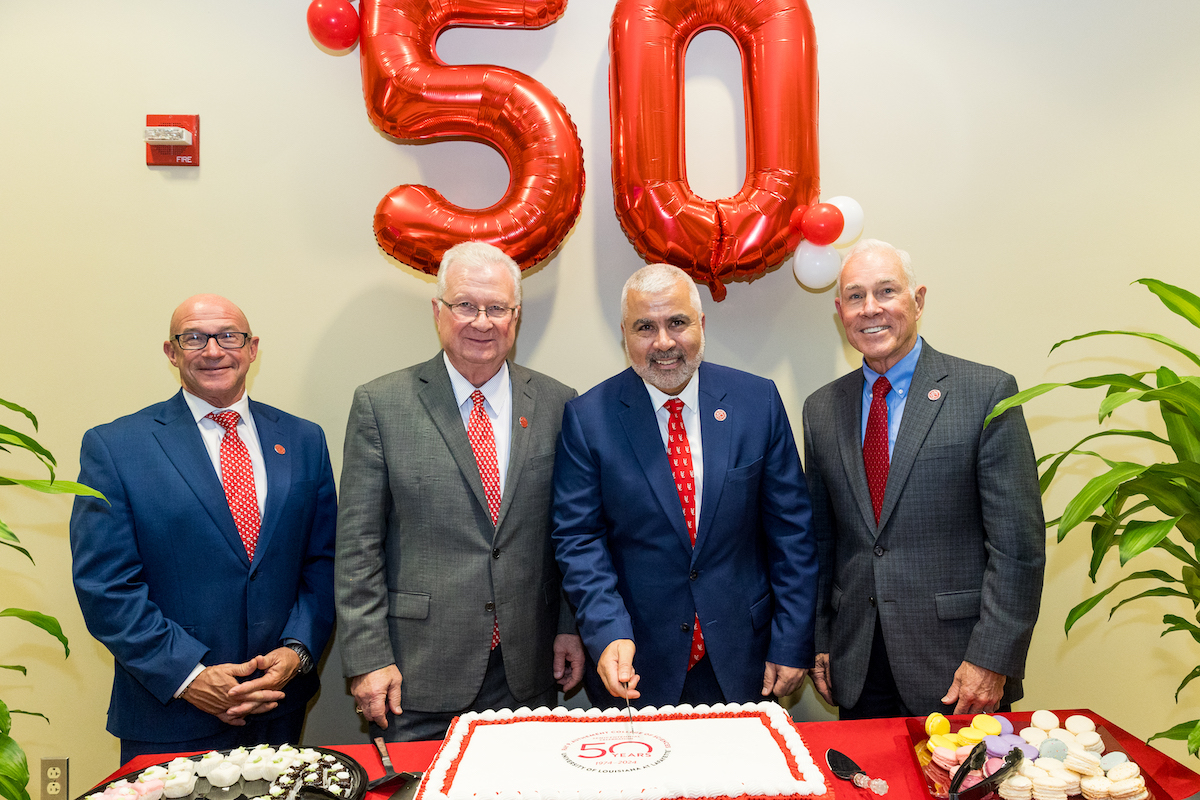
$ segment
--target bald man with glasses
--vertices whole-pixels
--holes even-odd
[[[247,398],[246,377],[260,344],[242,311],[223,296],[199,295],[185,300],[173,314],[163,352],[179,372],[182,389],[169,400],[86,432],[82,444],[80,481],[100,490],[108,500],[77,497],[70,522],[74,585],[88,630],[112,652],[115,671],[107,729],[121,740],[121,763],[141,754],[198,751],[299,741],[307,703],[319,686],[314,665],[324,650],[333,625],[333,557],[337,498],[324,434],[318,426]]]

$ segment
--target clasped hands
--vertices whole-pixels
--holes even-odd
[[[631,639],[616,639],[603,650],[597,665],[597,670],[606,688],[612,696],[631,700],[640,697],[640,693],[636,688],[640,678],[633,668],[632,663],[636,647]],[[795,691],[807,673],[806,669],[765,662],[761,696],[785,697]]]
[[[245,726],[245,716],[272,711],[286,697],[282,689],[299,672],[300,658],[290,647],[282,646],[264,655],[259,655],[241,664],[227,663],[205,667],[180,696],[197,708],[232,726]],[[241,682],[258,671],[262,672],[262,676]]]

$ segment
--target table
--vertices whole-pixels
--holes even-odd
[[[874,720],[809,722],[796,723],[797,729],[834,790],[835,800],[878,800],[876,796],[832,777],[825,766],[823,754],[830,747],[850,755],[873,778],[882,778],[890,784],[886,800],[930,800],[912,753],[912,743],[904,717]],[[1085,709],[1056,710],[1060,720],[1074,714],[1085,714],[1107,729],[1134,761],[1157,782],[1167,796],[1155,800],[1184,800],[1200,792],[1200,775],[1152,747],[1100,715]],[[423,771],[433,761],[441,742],[432,741],[387,745],[395,771]],[[365,768],[370,779],[381,776],[384,771],[373,744],[327,745],[355,759]],[[103,781],[102,785],[122,775],[183,754],[136,757]],[[1014,712],[1006,715],[1018,730],[1028,725],[1031,712]],[[383,791],[368,793],[366,800],[387,800],[394,790],[385,787]],[[953,731],[969,723],[970,716],[950,716]]]

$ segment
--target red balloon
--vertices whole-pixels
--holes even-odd
[[[621,226],[643,259],[673,263],[708,285],[717,302],[727,295],[724,283],[740,276],[756,276],[781,263],[795,247],[789,241],[789,215],[797,205],[814,202],[819,196],[816,45],[812,20],[805,0],[618,0],[612,17],[610,45],[610,102],[614,203]],[[742,53],[745,77],[747,178],[741,190],[732,197],[710,202],[692,193],[685,176],[683,81],[686,46],[697,33],[715,27],[731,35]]]
[[[492,65],[448,66],[435,55],[435,41],[444,30],[455,25],[538,28],[554,23],[565,9],[565,0],[362,0],[361,72],[368,115],[381,131],[396,138],[415,140],[464,138],[488,144],[501,153],[510,167],[510,182],[504,198],[489,208],[476,210],[454,206],[432,187],[402,184],[389,192],[376,208],[374,227],[379,246],[398,260],[434,275],[445,250],[466,239],[483,240],[500,247],[525,270],[549,256],[562,243],[579,215],[584,184],[583,150],[574,123],[558,99],[542,84],[520,72]]]
[[[806,203],[796,207],[791,214],[789,218],[787,244],[789,252],[795,251],[799,245],[803,238],[801,231],[801,221],[805,212],[809,207]]]
[[[359,36],[359,17],[352,4],[346,0],[313,0],[307,11],[307,23],[311,34],[320,44],[332,50],[345,50],[353,47]]]
[[[801,231],[804,238],[816,245],[830,245],[840,236],[844,226],[844,218],[842,212],[834,205],[827,203],[819,203],[810,207],[804,212],[801,222]]]

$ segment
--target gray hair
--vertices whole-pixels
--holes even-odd
[[[512,279],[516,304],[520,306],[522,302],[522,292],[521,271],[515,261],[496,246],[482,241],[466,241],[449,248],[442,257],[437,275],[437,296],[444,299],[447,289],[447,275],[450,268],[456,266],[469,269],[493,265],[507,268]]]
[[[915,297],[915,292],[917,284],[909,253],[899,249],[888,243],[875,239],[862,239],[850,249],[843,261],[843,265],[838,275],[836,288],[837,296],[841,297],[842,281],[842,275],[847,267],[854,258],[873,253],[882,253],[893,256],[899,261],[906,280],[908,292]]]
[[[628,294],[632,291],[644,294],[654,294],[666,291],[673,287],[676,283],[683,282],[687,285],[690,300],[698,314],[702,314],[702,309],[700,295],[696,284],[684,271],[677,267],[666,263],[655,263],[641,268],[631,275],[624,285],[621,295],[621,316],[623,322],[628,312]]]

